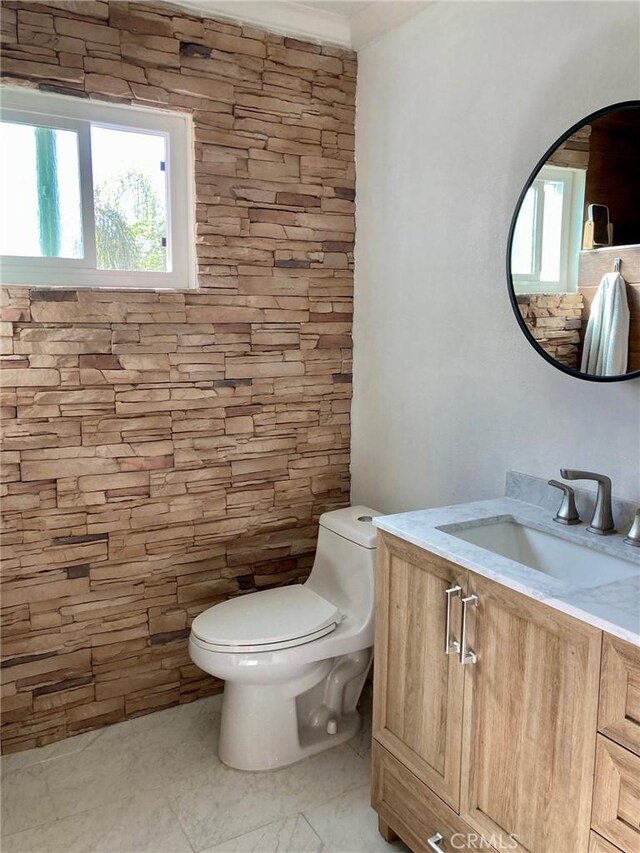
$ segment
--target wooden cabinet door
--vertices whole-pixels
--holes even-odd
[[[603,645],[599,716],[598,727],[600,732],[640,756],[640,648],[605,634]]]
[[[477,662],[466,666],[461,804],[460,815],[499,848],[532,853],[575,853],[588,850],[596,732],[601,631],[502,586],[470,573],[470,590],[478,596],[477,606],[470,612],[469,639],[477,655]]]
[[[466,590],[467,572],[459,567],[387,534],[378,535],[376,588],[376,617],[373,732],[375,739],[456,811],[459,803],[464,668],[455,653],[447,654],[444,647],[446,600],[445,590],[456,585]],[[451,636],[459,641],[460,595],[451,598]]]

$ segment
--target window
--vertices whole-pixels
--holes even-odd
[[[189,119],[184,116],[27,91],[3,90],[0,129],[0,247],[2,282],[15,284],[105,287],[184,288],[194,285],[191,139]]]
[[[550,292],[574,292],[577,288],[577,260],[581,239],[585,176],[583,170],[560,167],[543,166],[527,192],[521,206],[513,237],[511,257],[512,276],[519,293]]]

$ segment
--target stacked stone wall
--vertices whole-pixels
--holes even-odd
[[[35,3],[5,1],[1,12],[3,84],[190,113],[194,126],[195,213],[198,290],[176,292],[108,291],[5,287],[1,307],[3,587],[3,744],[6,751],[31,747],[210,693],[221,686],[192,665],[186,648],[190,622],[202,610],[228,597],[306,578],[312,562],[320,513],[348,504],[353,285],[355,56],[351,52],[300,42],[239,25],[191,16],[171,6],[95,1]]]

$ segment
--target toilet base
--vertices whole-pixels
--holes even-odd
[[[234,681],[226,681],[223,699],[221,729],[218,753],[221,761],[232,768],[248,771],[270,770],[288,766],[322,751],[350,740],[360,730],[361,720],[356,707],[372,658],[372,649],[366,649],[340,658],[314,663],[295,679],[284,684],[250,684]]]

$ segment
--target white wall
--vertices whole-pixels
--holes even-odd
[[[355,342],[352,466],[352,501],[390,512],[502,495],[505,471],[510,468],[545,477],[558,475],[559,466],[590,468],[611,475],[617,495],[640,501],[640,379],[607,385],[568,377],[545,362],[528,343],[518,327],[508,300],[505,273],[506,234],[518,195],[533,166],[549,145],[573,123],[606,104],[640,97],[640,7],[634,2],[438,2],[360,53],[356,129],[357,203]]]

